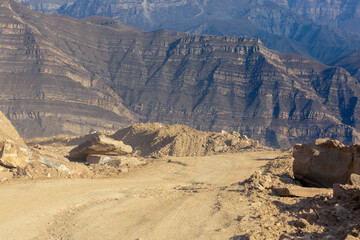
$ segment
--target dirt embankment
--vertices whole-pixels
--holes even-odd
[[[249,139],[245,136],[241,136],[238,132],[228,133],[224,131],[220,133],[218,132],[213,132],[199,131],[183,125],[166,125],[159,123],[153,123],[149,124],[135,124],[121,130],[110,136],[117,140],[121,140],[126,144],[131,145],[137,152],[141,156],[204,156],[222,153],[232,153],[241,151],[247,149],[264,148],[256,141]]]

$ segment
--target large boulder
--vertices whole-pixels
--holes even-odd
[[[309,144],[295,145],[293,154],[294,158],[294,162],[293,169],[295,178],[301,182],[304,186],[325,187],[331,187],[335,183],[345,184],[349,180],[351,173],[359,173],[360,168],[354,162],[354,158],[356,146],[345,146],[341,143],[335,140],[325,139],[318,139],[315,143]],[[357,167],[353,168],[355,164]]]
[[[27,147],[25,143],[9,120],[5,116],[0,110],[0,165],[4,166],[8,168],[15,168],[19,167],[21,168],[25,167],[28,162],[31,155],[31,151]]]
[[[11,140],[15,145],[23,147],[27,147],[25,143],[15,128],[2,112],[0,110],[0,142],[2,142],[6,140]]]
[[[25,147],[16,145],[15,143],[10,140],[6,140],[1,142],[0,143],[0,165],[10,168],[16,168],[18,167],[23,168],[27,165],[26,164],[30,162],[30,159],[31,153],[29,149]]]
[[[80,145],[76,147],[70,151],[69,156],[72,159],[80,160],[85,161],[88,155],[102,155],[117,156],[129,154],[133,151],[132,147],[123,143],[122,141],[118,141],[103,135],[95,135],[94,137]]]

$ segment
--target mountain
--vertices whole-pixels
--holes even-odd
[[[105,64],[107,57],[102,55],[103,47],[107,52],[106,45],[101,45],[95,32],[96,28],[86,23],[81,23],[64,16],[48,16],[36,13],[14,2],[0,0],[0,61],[1,65],[0,74],[1,89],[0,94],[0,108],[14,124],[23,137],[44,136],[49,136],[61,133],[76,134],[86,133],[92,129],[117,129],[139,119],[123,105],[122,100],[105,84],[95,72],[100,68],[91,64]],[[87,70],[91,65],[92,71]],[[125,30],[131,28],[124,26]]]
[[[359,140],[360,111],[358,101],[360,94],[359,82],[342,68],[326,66],[316,61],[293,54],[278,54],[267,49],[259,39],[215,36],[197,36],[163,30],[152,32],[143,32],[109,18],[93,17],[78,20],[62,15],[46,15],[32,11],[11,0],[0,0],[0,46],[2,54],[0,59],[2,66],[0,73],[0,108],[14,124],[23,137],[48,136],[61,133],[77,134],[92,129],[114,129],[136,121],[148,122],[179,123],[203,130],[238,131],[267,145],[278,147],[287,147],[298,142],[311,141],[319,137],[337,138],[347,143]]]
[[[56,13],[58,10],[60,8],[67,4],[68,4],[72,3],[66,0],[18,0],[18,2],[29,8],[39,12],[46,13]]]
[[[77,0],[72,3],[65,4],[56,12],[78,18],[82,18],[93,15],[113,18],[142,30],[152,31],[164,28],[174,31],[188,32],[194,34],[206,34],[215,35],[260,38],[266,47],[285,53],[296,53],[303,56],[315,58],[323,62],[328,63],[339,57],[350,53],[360,47],[360,36],[342,30],[328,25],[323,25],[301,16],[285,6],[270,0],[229,0],[225,2],[221,0],[198,0],[194,1],[182,0],[148,0],[144,1],[130,0]]]
[[[353,76],[358,79],[359,83],[360,81],[360,48],[352,53],[334,61],[332,64],[333,65],[339,66],[344,68]]]
[[[340,28],[354,33],[360,36],[360,30],[359,26],[360,22],[360,1],[356,0],[327,1],[325,0],[272,0],[279,4],[288,8],[302,16],[311,19],[316,22],[326,24]]]

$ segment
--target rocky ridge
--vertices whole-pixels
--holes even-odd
[[[82,134],[94,129],[115,130],[136,121],[171,123],[180,123],[202,130],[237,132],[257,140],[262,144],[275,147],[288,147],[297,142],[311,141],[320,137],[336,138],[345,143],[357,141],[358,137],[359,108],[357,102],[360,92],[357,80],[342,68],[326,66],[318,62],[292,54],[278,54],[267,49],[259,39],[212,36],[196,36],[163,30],[152,32],[141,32],[112,19],[94,17],[78,20],[63,16],[36,13],[12,1],[2,0],[0,8],[2,59],[3,67],[0,73],[0,81],[3,87],[0,91],[0,108],[13,123],[23,137],[50,136],[62,133],[71,134]]]
[[[360,49],[359,49],[350,54],[338,59],[332,63],[332,65],[336,65],[342,67],[348,71],[349,73],[360,81]]]
[[[316,58],[327,63],[360,47],[359,36],[343,31],[344,27],[329,26],[300,15],[288,7],[280,4],[276,1],[256,1],[232,0],[223,5],[223,1],[209,1],[205,0],[195,1],[180,0],[172,1],[167,0],[157,1],[150,0],[145,1],[81,0],[68,2],[58,9],[57,13],[66,14],[78,18],[82,18],[94,15],[113,18],[142,30],[152,31],[164,28],[174,31],[188,32],[195,34],[204,34],[234,36],[240,37],[244,36],[260,38],[268,48],[283,52],[293,52],[304,56]],[[346,24],[357,26],[349,20]],[[331,6],[329,2],[327,10],[331,11]]]
[[[354,33],[360,35],[360,31],[359,27],[360,21],[360,5],[359,1],[353,0],[331,1],[315,0],[272,0],[294,11],[303,16],[311,19],[317,22],[338,27],[338,28],[345,29]]]

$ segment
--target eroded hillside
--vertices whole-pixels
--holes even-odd
[[[319,137],[334,137],[346,142],[358,141],[357,125],[359,120],[359,109],[357,101],[360,95],[358,81],[342,68],[325,66],[315,61],[291,54],[277,54],[267,49],[259,39],[211,36],[195,36],[163,30],[152,32],[142,32],[111,19],[96,17],[77,20],[64,16],[41,14],[30,10],[13,1],[2,0],[0,9],[2,58],[3,67],[0,74],[1,87],[0,94],[1,108],[24,137],[49,136],[61,133],[81,134],[93,129],[115,129],[136,121],[172,123],[180,123],[203,130],[239,132],[270,146],[279,147],[290,146],[297,142],[310,141]]]

